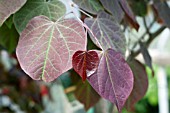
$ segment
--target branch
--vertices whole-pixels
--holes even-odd
[[[149,39],[145,42],[146,47],[148,48],[152,41],[167,27],[163,26],[154,33],[150,34],[150,35]],[[134,52],[135,51],[132,51],[128,59],[129,60],[135,58],[140,52],[140,47],[138,50]]]

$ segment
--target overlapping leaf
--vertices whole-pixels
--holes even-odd
[[[125,51],[126,46],[125,45],[125,38],[119,26],[119,25],[115,19],[111,16],[104,12],[101,12],[97,15],[99,16],[95,19],[87,18],[86,17],[85,22],[89,28],[90,28],[94,35],[95,36],[91,35],[91,37],[92,41],[99,47],[103,49],[104,50],[108,50],[106,49],[111,48],[113,49],[122,52],[120,53],[124,53]]]
[[[22,33],[17,47],[17,56],[22,69],[30,76],[34,79],[37,80],[43,79],[44,81],[49,82],[53,80],[71,68],[72,68],[72,56],[76,51],[81,50],[86,50],[86,45],[87,41],[85,32],[83,27],[77,20],[71,19],[58,21],[54,22],[50,21],[47,17],[43,16],[37,16],[39,17],[34,17],[28,24],[26,28]]]
[[[74,70],[81,76],[83,81],[85,81],[87,77],[88,76],[92,75],[96,70],[99,62],[99,58],[98,54],[94,51],[77,51],[73,56],[72,63]]]
[[[119,20],[119,22],[123,19],[124,15],[122,8],[120,7],[119,0],[100,0],[105,9],[111,13],[118,22]]]
[[[170,18],[170,8],[166,2],[167,1],[156,0],[155,1],[154,5],[158,12],[160,18],[162,18],[164,23],[165,23],[166,26],[170,28],[170,20],[169,22]]]
[[[125,15],[130,24],[137,30],[139,29],[139,25],[136,20],[135,17],[135,16],[132,11],[126,0],[119,0],[122,8],[125,13]]]
[[[129,62],[129,64],[133,72],[134,78],[134,86],[132,91],[127,101],[126,102],[126,108],[131,111],[132,109],[133,111],[134,107],[135,103],[139,101],[139,100],[143,98],[148,88],[148,79],[147,74],[145,68],[145,66],[138,61],[136,60],[132,60],[134,61]]]
[[[52,0],[48,1],[44,0],[28,0],[27,2],[21,10],[17,12],[14,16],[14,23],[16,27],[18,32],[21,33],[26,26],[29,21],[30,20],[34,17],[36,16],[43,15],[44,15],[50,18],[50,20],[55,21],[59,18],[65,14],[66,10],[65,5],[63,3],[58,0]]]
[[[77,99],[82,103],[83,103],[83,106],[84,104],[86,110],[87,110],[91,107],[93,106],[99,101],[100,97],[97,92],[93,89],[87,81],[84,83],[81,81],[79,81],[77,85],[75,86],[77,86],[75,91],[74,93]]]
[[[0,0],[0,27],[10,15],[13,14],[21,8],[26,2],[26,0]]]
[[[122,109],[126,101],[132,90],[133,86],[133,76],[132,72],[130,68],[124,59],[120,52],[117,52],[112,49],[109,49],[104,52],[99,64],[98,69],[94,74],[87,78],[89,82],[95,90],[100,94],[100,96],[110,101],[116,105],[119,111]]]
[[[15,49],[17,45],[19,37],[19,35],[14,26],[13,24],[10,29],[6,24],[3,24],[0,28],[0,45],[1,45],[10,52],[14,52]]]
[[[79,7],[88,12],[92,14],[97,14],[98,11],[103,10],[103,8],[101,4],[100,5],[99,0],[73,0],[73,2],[75,2]]]

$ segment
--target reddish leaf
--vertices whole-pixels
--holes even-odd
[[[53,81],[55,79],[63,73],[67,71],[72,68],[72,57],[75,52],[79,50],[86,50],[86,46],[87,40],[85,32],[83,26],[78,21],[74,19],[70,19],[62,20],[54,22],[50,21],[47,17],[43,16],[40,16],[33,18],[28,24],[26,28],[22,33],[20,37],[16,52],[17,54],[18,59],[22,69],[31,77],[36,80],[38,80],[42,79],[47,82]]]
[[[130,68],[124,59],[120,52],[117,52],[111,49],[107,49],[103,54],[103,56],[102,56],[97,70],[94,74],[89,77],[88,78],[89,83],[91,84],[93,88],[97,91],[100,96],[110,101],[115,104],[120,112],[121,112],[122,109],[126,101],[132,90],[133,86],[133,76],[132,72]]]
[[[96,70],[99,62],[99,58],[98,54],[94,51],[90,51],[86,52],[87,51],[77,51],[73,56],[72,63],[74,70],[81,76],[83,81],[85,81],[87,77],[88,76],[92,75]]]
[[[102,12],[99,13],[97,18],[94,19],[88,18],[85,19],[85,22],[89,28],[90,28],[94,35],[93,37],[91,34],[91,38],[92,40],[96,45],[104,50],[108,50],[106,49],[111,48],[124,54],[126,46],[125,42],[125,38],[122,31],[121,30],[119,25],[115,19],[110,15],[102,11]]]
[[[135,17],[135,16],[132,11],[126,0],[119,0],[120,2],[120,4],[122,8],[125,13],[125,15],[127,19],[134,28],[138,31],[139,27],[139,25],[136,20]]]
[[[93,89],[87,81],[84,83],[81,81],[80,80],[76,86],[77,86],[77,87],[74,93],[75,93],[76,98],[82,103],[83,103],[83,106],[84,104],[86,110],[87,110],[91,107],[93,106],[99,101],[100,97],[97,92]]]
[[[135,103],[139,101],[139,100],[143,98],[148,88],[148,79],[146,71],[144,65],[139,62],[140,61],[134,60],[130,62],[129,63],[129,64],[133,72],[134,78],[134,86],[132,91],[127,101],[126,102],[126,108],[131,111],[132,109],[133,111],[134,107]]]
[[[0,27],[10,15],[13,14],[21,8],[26,2],[26,0],[0,0]]]

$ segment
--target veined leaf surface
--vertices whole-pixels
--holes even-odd
[[[113,15],[115,19],[119,22],[123,19],[124,15],[124,13],[121,7],[120,8],[119,0],[100,0],[105,9]]]
[[[125,51],[126,46],[125,42],[125,38],[121,30],[119,25],[115,19],[110,15],[104,12],[100,12],[98,15],[98,17],[94,19],[88,18],[85,19],[85,22],[87,26],[91,29],[94,35],[95,36],[91,35],[91,37],[92,41],[99,47],[103,49],[104,50],[108,50],[106,49],[111,48],[122,53],[126,52]]]
[[[0,27],[10,15],[13,14],[21,8],[26,2],[26,0],[0,0]]]
[[[52,0],[48,1],[44,0],[28,0],[26,4],[21,9],[21,10],[14,14],[14,23],[18,32],[21,33],[26,26],[29,21],[34,17],[37,16],[42,15],[46,16],[50,18],[50,20],[55,21],[66,13],[66,9],[64,4],[58,0]]]
[[[73,2],[74,2],[81,8],[86,11],[87,11],[92,14],[97,14],[98,11],[103,10],[103,8],[101,4],[100,5],[99,0],[73,0]]]
[[[110,101],[116,105],[120,112],[123,107],[133,88],[133,75],[131,70],[129,66],[124,59],[120,52],[117,52],[112,49],[109,49],[104,52],[102,57],[101,58],[97,71],[92,75],[89,77],[88,78],[89,83],[92,85],[92,86],[98,93],[102,97]]]
[[[18,59],[22,69],[31,77],[36,80],[40,80],[41,79],[47,82],[48,82],[52,81],[63,73],[72,68],[72,56],[76,51],[81,50],[86,50],[86,45],[87,41],[85,32],[83,27],[80,23],[79,21],[72,19],[63,20],[54,22],[49,20],[47,17],[43,16],[37,16],[39,17],[34,17],[28,24],[26,28],[22,33],[16,50]]]

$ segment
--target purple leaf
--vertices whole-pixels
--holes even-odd
[[[118,22],[119,22],[123,19],[124,15],[122,8],[120,7],[119,0],[100,0],[105,9],[113,15]]]
[[[43,16],[39,16],[34,18],[28,23],[28,24],[26,28],[22,33],[20,37],[16,52],[17,54],[18,59],[22,69],[31,77],[36,80],[40,80],[41,79],[47,82],[53,81],[55,79],[63,73],[72,68],[72,56],[76,51],[81,50],[86,50],[86,46],[87,40],[85,32],[83,27],[80,23],[79,21],[72,19],[62,20],[54,22],[50,21],[47,17]]]
[[[145,66],[138,61],[136,60],[131,60],[133,61],[129,62],[129,64],[133,72],[134,78],[134,86],[132,91],[125,105],[128,110],[131,111],[135,108],[134,107],[135,103],[139,101],[139,100],[143,98],[148,88],[148,79],[147,74],[145,68]]]
[[[121,30],[119,25],[115,19],[110,15],[104,12],[100,12],[98,15],[98,17],[94,19],[88,18],[85,19],[85,22],[87,25],[91,30],[93,32],[94,36],[92,34],[91,37],[92,41],[99,47],[103,49],[104,50],[108,50],[106,49],[111,48],[122,53],[126,52],[125,51],[125,38]]]
[[[130,24],[138,31],[139,27],[139,25],[136,20],[135,17],[135,16],[132,11],[129,5],[126,0],[119,0],[120,2],[120,4],[122,8],[125,13],[125,15]]]
[[[75,2],[79,7],[88,12],[92,14],[97,14],[98,11],[103,10],[103,8],[101,4],[100,4],[98,0],[73,0],[73,2]]]
[[[121,112],[122,109],[125,103],[133,88],[133,76],[132,72],[130,68],[124,59],[120,52],[117,52],[112,49],[109,49],[104,52],[99,64],[98,69],[95,73],[96,74],[91,75],[88,79],[89,82],[92,86],[99,94],[102,97],[110,101],[115,104],[120,112]]]
[[[10,15],[13,14],[21,8],[26,2],[26,0],[0,0],[0,27]]]

